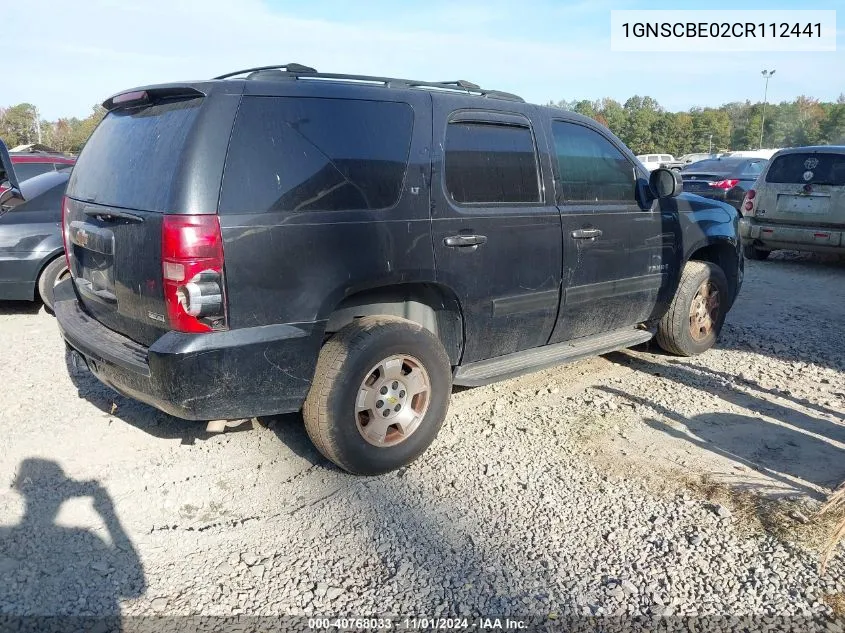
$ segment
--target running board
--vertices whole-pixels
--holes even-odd
[[[626,348],[648,341],[654,334],[647,330],[626,328],[624,329],[518,352],[486,360],[466,364],[456,368],[453,379],[455,385],[475,387],[489,384],[493,382],[514,377],[553,366],[577,361]]]

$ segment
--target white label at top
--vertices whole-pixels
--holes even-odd
[[[612,10],[611,15],[611,50],[631,52],[816,52],[836,51],[836,10]]]

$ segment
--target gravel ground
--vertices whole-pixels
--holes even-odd
[[[588,615],[831,615],[845,597],[845,560],[840,554],[821,576],[815,549],[820,529],[812,517],[820,499],[845,478],[845,331],[845,263],[785,253],[766,262],[749,262],[744,290],[728,321],[719,348],[697,358],[678,360],[647,346],[483,388],[455,390],[451,412],[435,445],[411,467],[379,478],[354,478],[334,468],[311,448],[298,415],[267,419],[216,435],[119,396],[85,375],[71,382],[54,320],[41,309],[24,305],[0,306],[0,429],[0,614],[154,614],[251,615],[312,614],[534,615],[543,618]]]

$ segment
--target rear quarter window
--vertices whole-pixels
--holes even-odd
[[[407,166],[413,125],[413,109],[406,103],[357,100],[246,96],[240,105],[226,160],[220,206],[220,213],[253,213],[283,211],[293,212],[384,209],[394,206],[400,198]]]
[[[86,144],[72,172],[67,194],[75,198],[118,207],[157,212],[173,211],[168,206],[187,140],[193,129],[203,98],[170,101],[139,109],[112,111],[105,117]]]
[[[785,154],[775,158],[771,163],[764,180],[769,183],[792,184],[811,184],[845,186],[845,154],[818,152],[820,153],[797,153]]]

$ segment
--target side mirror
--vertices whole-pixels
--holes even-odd
[[[674,171],[664,168],[658,168],[651,172],[649,179],[649,185],[652,192],[656,198],[660,199],[676,197],[683,192],[683,181],[679,172]]]
[[[20,190],[20,186],[7,148],[4,142],[0,139],[0,214],[22,204],[25,200]]]
[[[4,142],[0,139],[0,186],[4,185],[9,186],[13,189],[19,190],[20,186],[17,178],[14,169],[8,150]]]
[[[9,188],[8,182],[4,185],[0,185],[0,215],[24,203],[25,199],[19,189],[13,187]]]

